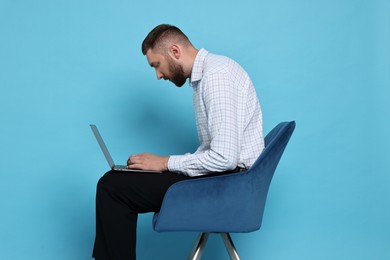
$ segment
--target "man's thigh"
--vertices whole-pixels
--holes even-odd
[[[190,177],[169,172],[161,173],[131,172],[108,171],[99,181],[98,188],[102,188],[109,192],[111,196],[120,201],[127,204],[133,211],[138,213],[153,212],[159,211],[165,194],[168,188],[173,184],[180,181],[190,179]]]

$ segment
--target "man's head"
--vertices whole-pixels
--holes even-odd
[[[192,67],[197,51],[193,46],[185,34],[178,28],[171,25],[163,24],[156,27],[147,35],[142,44],[142,52],[146,57],[151,67],[155,68],[157,77],[159,79],[168,79],[177,86],[180,87],[185,83],[187,78],[189,78],[192,70]]]

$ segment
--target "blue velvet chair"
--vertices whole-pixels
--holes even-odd
[[[244,172],[183,181],[172,185],[168,190],[164,198],[160,212],[155,213],[153,220],[153,229],[158,232],[179,231],[190,231],[201,232],[188,259],[200,259],[210,233],[217,233],[221,235],[231,259],[239,259],[238,255],[229,233],[242,233],[255,231],[260,228],[269,187],[272,178],[279,161],[290,138],[295,128],[295,121],[279,123],[265,138],[265,148],[251,168]]]

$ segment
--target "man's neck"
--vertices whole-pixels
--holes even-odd
[[[186,55],[186,59],[185,66],[183,67],[186,77],[189,78],[191,77],[193,67],[197,54],[200,51],[193,47],[191,47],[187,50]]]

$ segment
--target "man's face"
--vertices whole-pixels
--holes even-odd
[[[146,54],[148,62],[156,71],[157,79],[160,80],[160,79],[169,80],[173,83],[178,87],[180,87],[184,85],[187,79],[184,74],[183,67],[171,57],[167,53],[166,55],[155,53],[151,50],[148,50]]]

